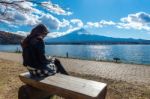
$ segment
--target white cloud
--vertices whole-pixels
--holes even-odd
[[[70,21],[73,25],[77,25],[76,26],[81,28],[81,26],[82,28],[84,24],[83,23],[80,19],[71,19]]]
[[[40,11],[35,9],[34,7],[33,9],[33,4],[29,2],[23,2],[21,3],[17,3],[18,5],[25,9],[25,11],[19,10],[17,10],[12,6],[8,6],[8,10],[7,8],[5,15],[1,14],[0,13],[0,17],[1,21],[2,21],[10,25],[12,24],[21,25],[34,25],[38,23],[39,22],[38,17],[38,16],[32,13],[34,10],[34,13],[40,13]],[[4,10],[5,8],[6,7],[1,5],[1,6]],[[28,11],[27,13],[26,11],[27,9]],[[6,0],[9,1],[11,0]]]
[[[33,14],[27,13],[29,14],[23,13],[22,13],[15,11],[8,11],[7,15],[8,17],[7,18],[11,20],[0,20],[6,23],[12,25],[10,24],[19,25],[34,25],[40,22],[38,18],[40,17],[38,16]]]
[[[77,30],[81,29],[79,27],[75,27],[75,28],[68,29],[67,31],[63,32],[53,32],[48,34],[47,37],[50,38],[56,38],[62,36],[63,36],[72,32],[76,30]]]
[[[111,21],[102,20],[98,23],[104,26],[105,25],[116,25],[116,23],[112,21]]]
[[[19,5],[23,8],[29,11],[33,11],[35,8],[32,7],[35,6],[33,3],[29,2],[21,2],[23,3],[18,3],[18,5]]]
[[[48,8],[49,11],[56,14],[61,15],[71,15],[73,13],[71,12],[66,11],[59,6],[60,5],[54,4],[49,1],[50,2],[42,2],[42,5],[47,8]]]
[[[64,32],[54,32],[49,34],[50,37],[56,37],[68,34],[69,33],[80,28],[102,28],[106,26],[116,26],[117,28],[126,29],[130,29],[143,30],[150,31],[150,14],[143,12],[139,12],[134,14],[130,14],[126,17],[120,19],[120,22],[116,22],[104,20],[102,20],[95,22],[88,22],[85,24],[79,19],[73,19],[69,20],[65,19],[60,20],[52,15],[51,13],[55,14],[60,15],[70,15],[73,13],[68,11],[67,11],[62,8],[58,5],[51,2],[42,2],[42,5],[46,7],[44,8],[48,8],[47,10],[51,11],[50,12],[50,13],[44,13],[43,11],[38,9],[36,4],[29,2],[26,1],[19,4],[21,6],[27,10],[28,10],[27,13],[19,11],[15,9],[10,7],[7,12],[7,17],[2,16],[2,14],[0,14],[0,22],[4,22],[8,24],[10,25],[8,26],[15,28],[19,28],[16,26],[20,26],[24,25],[29,26],[34,26],[38,24],[39,23],[43,23],[50,29],[57,29],[57,30],[66,28],[68,30]],[[4,5],[0,5],[0,13],[4,12],[5,8],[5,6]],[[8,1],[13,1],[11,0],[5,0]],[[68,10],[70,9],[68,8],[67,8]],[[17,0],[19,1],[21,0]],[[18,33],[20,33],[19,31]]]
[[[133,29],[140,30],[144,29],[142,30],[150,31],[150,14],[149,14],[142,12],[138,12],[140,13],[133,14],[129,14],[128,17],[121,18],[120,21],[121,22],[116,22],[103,20],[96,22],[87,22],[84,26],[84,22],[83,24],[82,20],[78,19],[71,19],[70,21],[65,19],[62,20],[64,21],[60,22],[61,26],[59,26],[63,28],[66,27],[71,27],[69,28],[68,29],[68,30],[64,32],[54,32],[49,34],[48,37],[52,37],[53,38],[65,35],[70,33],[75,30],[82,28],[102,28],[106,26],[114,26],[114,28],[117,27],[117,28],[128,29]]]
[[[29,33],[30,32],[18,31],[16,32],[14,32],[14,34],[21,35],[21,36],[25,36],[26,37]]]
[[[40,22],[45,24],[49,29],[59,29],[59,27],[60,21],[55,17],[50,14],[45,14],[43,15],[39,18]]]
[[[63,27],[68,27],[67,31],[63,32],[53,32],[48,34],[48,37],[53,38],[59,37],[70,33],[76,30],[87,27],[88,25],[88,29],[90,27],[94,28],[92,27],[98,27],[96,28],[110,25],[114,25],[117,24],[111,21],[108,21],[102,20],[99,22],[87,22],[87,23],[85,26],[84,23],[83,24],[82,20],[78,19],[72,19],[69,21],[65,19],[64,18],[62,22],[60,22],[61,26],[59,27],[65,28]]]
[[[30,26],[34,26],[38,24],[38,23],[42,23],[46,24],[49,28],[50,29],[58,29],[62,27],[66,27],[69,23],[67,23],[67,20],[63,20],[63,22],[60,22],[57,18],[53,16],[49,13],[45,13],[41,10],[40,10],[35,6],[39,6],[37,4],[33,3],[32,3],[29,1],[25,1],[21,3],[16,3],[20,6],[25,9],[25,12],[23,11],[18,10],[15,8],[11,6],[9,6],[6,15],[5,13],[5,18],[3,14],[0,14],[0,19],[1,19],[0,21],[3,22],[7,23],[9,25],[16,26],[14,25],[18,26],[19,24],[19,26],[23,25]],[[43,2],[41,3],[45,8],[49,8],[46,10],[48,10],[53,13],[60,15],[71,15],[71,12],[66,11],[59,6],[60,5],[54,4],[51,2]],[[0,8],[0,13],[4,12],[6,6],[0,4],[1,10]],[[6,0],[4,1],[12,2],[12,0]],[[19,0],[14,0],[17,1],[21,1]]]
[[[111,26],[116,25],[116,23],[112,21],[100,20],[102,21],[96,22],[86,22],[88,23],[84,26],[87,28],[101,28],[105,26]]]
[[[87,22],[85,26],[83,27],[88,28],[103,28],[105,26],[114,26],[121,29],[128,29],[143,30],[150,31],[150,14],[143,12],[137,12],[139,13],[131,14],[130,14],[126,17],[120,19],[120,22],[116,22],[110,21],[102,20],[98,22]]]
[[[70,26],[70,21],[66,20],[67,19],[63,19],[61,23],[60,21],[59,27],[61,28],[65,27]]]
[[[121,22],[119,22],[117,26],[118,28],[131,29],[143,30],[150,31],[150,14],[143,12],[139,12],[134,14],[129,14],[127,17],[121,18]]]
[[[69,8],[66,8],[66,10],[65,10],[62,8],[57,4],[52,3],[51,0],[46,0],[48,1],[41,2],[37,0],[33,1],[35,0],[31,1],[33,0],[29,1],[31,0],[27,1],[29,0],[0,0],[2,1],[12,3],[13,2],[23,8],[29,11],[29,10],[33,10],[38,11],[40,10],[35,10],[38,8],[32,8],[35,6],[40,6],[40,5],[47,10],[53,13],[60,15],[70,15],[73,13],[69,11],[68,12]],[[6,6],[9,7],[10,10],[10,8],[13,9],[13,7],[16,7],[14,6]],[[20,1],[22,2],[19,2]]]
[[[67,30],[63,32],[55,32],[49,33],[47,37],[50,38],[48,37],[53,38],[54,38],[62,36],[70,33],[83,27],[84,27],[84,26],[83,22],[79,19],[71,19],[70,21],[65,19],[63,19],[62,23],[60,20],[59,24],[60,26],[58,27],[63,28],[65,28],[63,27],[67,28]]]
[[[84,27],[91,28],[99,28],[103,26],[98,23],[100,22],[87,22],[86,26]]]

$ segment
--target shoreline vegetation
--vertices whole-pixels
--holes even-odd
[[[45,42],[45,45],[150,45],[150,43],[136,43],[138,42],[133,43],[132,41],[132,43],[126,42],[122,43],[116,42],[115,43],[111,42],[108,43],[104,42],[94,42],[96,43],[90,42],[92,43],[88,42],[79,42],[81,43],[76,42],[70,43],[72,42],[66,43],[61,42],[63,43],[59,42],[60,43],[49,43]],[[20,42],[16,42],[18,43],[0,43],[0,45],[20,45]]]
[[[128,83],[124,81],[120,81],[109,79],[107,79],[95,76],[79,74],[73,72],[69,72],[70,74],[70,75],[83,78],[85,79],[89,79],[106,83],[108,84],[108,89],[106,99],[149,99],[150,95],[150,85],[140,85]],[[23,72],[26,72],[26,69],[19,63],[2,59],[0,59],[0,90],[0,99],[17,99],[17,96],[19,87],[23,85],[23,84],[19,79],[18,75]],[[51,99],[61,99],[57,96],[55,96]]]
[[[108,42],[74,42],[70,43],[72,42],[66,43],[60,43],[62,42],[56,43],[49,43],[45,42],[46,45],[150,45],[150,43],[143,43],[133,42],[135,43],[131,42],[132,43],[128,42],[121,42],[123,43],[119,42],[121,43],[117,42],[113,42],[115,43],[111,42],[106,43]]]

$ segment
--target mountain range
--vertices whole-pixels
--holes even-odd
[[[16,34],[10,33],[8,32],[0,31],[0,44],[20,44],[21,40],[25,39],[24,38],[24,37]]]
[[[104,36],[99,35],[95,35],[90,33],[86,30],[82,28],[80,29],[79,29],[65,35],[55,38],[49,38],[45,39],[45,43],[48,44],[150,44],[150,40],[139,39],[127,38],[116,38]],[[0,44],[20,44],[20,41],[24,39],[25,37],[23,36],[11,33],[2,31],[0,31]]]
[[[54,38],[48,38],[45,40],[46,44],[150,44],[150,40],[139,39],[127,38],[116,38],[104,36],[91,34],[86,31],[86,30],[82,28],[77,30],[76,30],[68,34],[64,35],[60,37]]]

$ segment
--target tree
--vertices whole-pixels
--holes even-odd
[[[53,4],[50,0],[44,1],[46,2],[41,2],[37,0],[1,0],[0,3],[0,19],[4,21],[13,21],[15,20],[10,14],[11,11],[15,11],[19,13],[31,13],[32,10],[37,11],[38,9],[34,6],[38,6],[52,13],[66,15],[72,14],[69,12],[67,12],[56,4]],[[25,5],[27,6],[24,6]]]

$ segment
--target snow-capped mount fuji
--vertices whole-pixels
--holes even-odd
[[[45,40],[46,44],[150,44],[150,40],[137,39],[127,38],[115,38],[103,36],[91,34],[87,31],[85,29],[81,28],[82,29],[79,29],[65,35],[55,38],[48,38]]]

